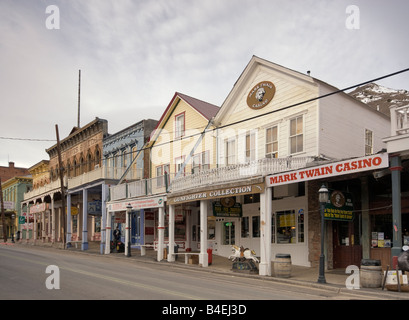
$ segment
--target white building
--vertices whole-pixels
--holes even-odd
[[[309,210],[309,193],[316,192],[308,181],[275,187],[265,185],[264,177],[272,174],[317,165],[319,160],[332,161],[375,154],[386,147],[382,139],[391,131],[388,117],[342,92],[322,98],[320,97],[339,90],[325,82],[253,56],[224,102],[214,119],[217,154],[217,168],[177,179],[173,183],[168,199],[170,206],[200,200],[200,213],[207,216],[209,221],[215,221],[214,237],[208,240],[208,246],[213,248],[214,255],[230,256],[232,244],[254,249],[261,258],[260,274],[268,274],[275,253],[291,253],[293,264],[308,266],[316,262],[316,249],[319,215],[318,210]],[[215,217],[214,206],[231,207],[233,203],[238,204],[235,213],[226,209]],[[201,248],[201,254],[204,258],[206,248]],[[252,187],[250,192],[242,192],[247,187]],[[202,216],[201,223],[206,222]]]

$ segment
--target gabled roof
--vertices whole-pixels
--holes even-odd
[[[214,117],[217,113],[219,111],[220,107],[217,106],[198,99],[194,98],[184,94],[176,92],[177,95],[194,108],[200,113],[208,120],[209,120]]]
[[[160,129],[164,127],[171,114],[176,107],[179,101],[182,100],[184,101],[200,114],[207,120],[210,121],[217,113],[220,109],[220,107],[209,103],[178,92],[176,92],[159,120],[155,128],[152,133],[151,139],[148,145],[151,145],[154,141],[153,137],[158,135],[159,133],[158,129]]]

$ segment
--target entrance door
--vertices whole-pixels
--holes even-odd
[[[222,244],[225,245],[235,245],[235,222],[233,221],[225,221],[223,222],[222,231]]]
[[[358,216],[356,217],[355,222],[339,221],[333,221],[333,268],[345,268],[350,265],[355,265],[359,266],[361,262],[362,256],[362,247],[360,243],[359,222]]]

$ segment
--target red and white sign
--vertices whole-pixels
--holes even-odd
[[[389,167],[388,154],[386,153],[375,155],[338,162],[328,164],[315,167],[306,168],[294,171],[271,175],[266,177],[266,186],[269,187],[306,181],[327,178],[342,175],[384,168]]]
[[[108,205],[108,211],[126,211],[126,208],[129,203],[132,207],[132,210],[137,210],[151,208],[156,208],[163,207],[164,205],[164,198],[162,197],[157,197],[153,198],[143,198],[139,200],[127,201],[126,202],[114,203]]]

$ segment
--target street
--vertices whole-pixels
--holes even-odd
[[[124,259],[117,259],[107,256],[95,256],[49,248],[2,245],[0,249],[0,300],[58,300],[62,299],[91,300],[104,300],[108,299],[129,300],[278,300],[358,299],[357,297],[345,295],[316,288],[306,287],[243,277],[204,272],[199,270],[193,270],[174,268],[161,264],[137,262]]]

